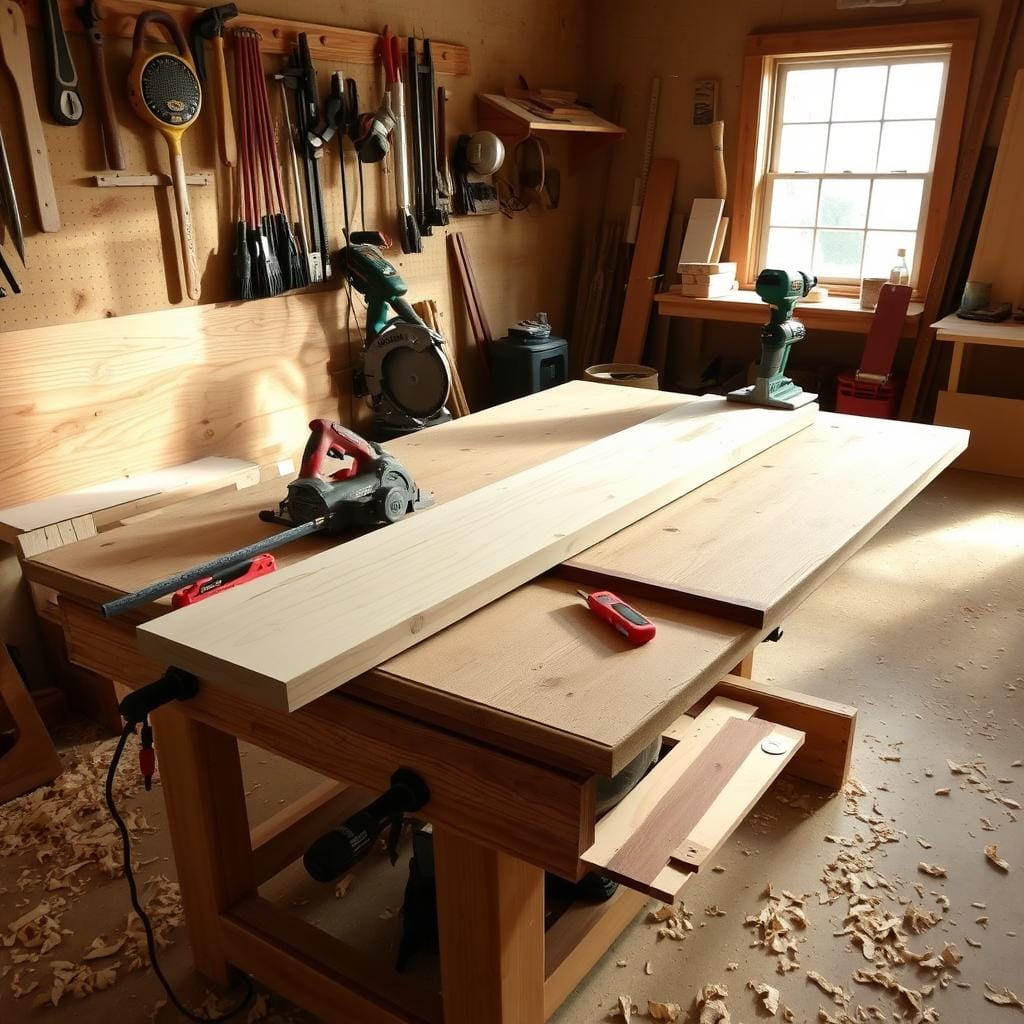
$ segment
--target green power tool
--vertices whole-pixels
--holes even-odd
[[[758,374],[755,384],[730,392],[727,396],[728,400],[770,407],[792,410],[815,401],[818,395],[805,392],[784,374],[792,345],[806,337],[806,329],[803,323],[793,318],[793,310],[799,300],[807,295],[817,283],[817,278],[801,271],[793,273],[775,269],[764,269],[758,276],[755,289],[760,298],[772,307],[769,323],[761,328],[761,353],[758,363]]]
[[[407,286],[395,268],[375,245],[353,242],[340,251],[341,264],[350,283],[365,297],[367,304],[366,339],[354,377],[356,393],[368,397],[375,413],[374,434],[379,441],[399,436],[451,419],[445,406],[451,386],[451,369],[444,351],[442,337],[427,327],[405,298]]]

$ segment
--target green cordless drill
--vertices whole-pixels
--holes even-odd
[[[758,361],[758,374],[755,384],[729,393],[727,398],[732,401],[792,410],[813,402],[818,396],[805,392],[784,374],[792,345],[805,337],[806,329],[803,323],[793,318],[793,312],[797,302],[806,296],[817,283],[817,278],[801,271],[790,273],[782,270],[764,269],[758,276],[755,289],[760,298],[771,306],[770,321],[761,328],[761,354]]]

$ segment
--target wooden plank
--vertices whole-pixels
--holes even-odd
[[[264,55],[290,55],[299,32],[307,33],[313,60],[375,65],[379,62],[377,33],[323,24],[255,15],[244,12],[230,22],[230,29],[225,35],[225,46],[231,47],[231,30],[244,27],[253,29],[260,34],[260,47]],[[108,38],[118,37],[131,39],[138,14],[147,9],[163,10],[171,14],[186,30],[197,15],[205,9],[201,6],[172,3],[161,0],[104,0],[103,33]],[[432,40],[435,69],[440,74],[466,75],[470,73],[469,49],[463,45]],[[75,13],[77,0],[60,0],[64,25],[69,33],[82,32],[81,24]],[[26,16],[33,25],[39,25],[37,5],[26,6]],[[403,38],[402,51],[406,48]]]
[[[191,718],[178,706],[166,705],[151,715],[162,768],[162,788],[173,850],[195,967],[222,986],[230,983],[229,960],[223,945],[219,922],[221,913],[256,890],[237,738]]]
[[[1020,187],[1024,176],[1024,68],[1017,72],[1001,134],[1001,140],[970,269],[970,281],[991,282],[993,302],[1007,301],[1017,305],[1024,304],[1024,262],[1020,257],[1021,239],[1024,235],[1024,190]]]
[[[869,539],[965,448],[967,434],[870,418],[821,414],[815,424],[807,431],[568,560],[563,571],[594,586],[605,585],[670,603],[677,592],[682,607],[730,617],[758,627],[773,627],[809,593],[823,572],[833,570]],[[733,556],[737,550],[753,553],[750,558]]]
[[[358,811],[378,795],[367,789],[330,780],[326,780],[250,831],[250,838],[253,854],[253,872],[257,883],[261,884],[301,857],[314,840]]]
[[[961,138],[958,134],[959,146],[955,173],[943,215],[943,227],[925,297],[924,310],[900,404],[899,417],[905,421],[916,415],[919,395],[933,336],[929,326],[943,311],[941,306],[968,206],[975,175],[986,138],[999,83],[1022,0],[1001,0],[990,47],[985,57],[984,70],[966,124],[966,130]],[[956,100],[965,105],[969,72],[959,74],[963,95]],[[952,143],[939,136],[937,152]],[[932,206],[943,198],[933,190]]]
[[[1024,450],[1019,443],[1008,443],[1008,438],[1019,438],[1024,435],[1024,400],[948,391],[939,391],[935,416],[936,423],[970,430],[970,442],[965,452],[953,464],[956,468],[1016,477],[1024,477]]]
[[[442,1012],[439,997],[427,987],[389,969],[381,961],[260,898],[252,896],[230,909],[218,922],[226,957],[268,988],[325,1021],[343,1020],[348,1024],[441,1024]]]
[[[689,404],[438,507],[416,515],[205,602],[178,610],[140,627],[136,637],[143,654],[192,671],[206,680],[282,709],[293,710],[388,659],[602,539],[808,426],[818,411],[813,405],[794,412],[742,407],[715,397]],[[389,565],[404,582],[401,590],[372,583],[389,580]],[[537,494],[552,495],[539,509]],[[609,479],[608,466],[621,468]]]
[[[544,1017],[550,1018],[605,953],[618,936],[632,923],[648,901],[648,896],[621,885],[609,900],[599,903],[581,901],[570,906],[545,932],[545,956]]]
[[[544,1019],[544,872],[503,852],[476,844],[449,830],[434,828],[434,848],[442,986],[445,1024],[479,1024],[482,1020],[514,1024],[540,1024]]]
[[[613,361],[637,364],[643,363],[645,345],[652,309],[652,301],[657,288],[664,244],[673,202],[678,171],[678,161],[667,158],[657,158],[652,161],[647,180],[638,231],[614,353]]]
[[[698,199],[693,200],[690,215],[678,261],[680,267],[687,264],[708,264],[715,260],[715,245],[722,216],[724,204],[722,199]]]
[[[1009,321],[999,323],[989,323],[961,319],[954,313],[932,324],[939,340],[961,341],[966,344],[980,344],[1001,347],[1024,348],[1024,323]]]
[[[30,695],[16,668],[4,643],[0,641],[0,704],[13,722],[18,734],[13,746],[0,757],[0,804],[16,797],[56,778],[63,770],[62,762]]]
[[[837,791],[841,789],[849,774],[852,757],[857,711],[853,706],[731,675],[715,685],[710,694],[712,699],[722,696],[757,705],[759,716],[780,725],[801,731],[805,737],[804,743],[787,766],[788,773]]]
[[[772,730],[768,723],[751,724],[754,707],[718,698],[697,719],[680,721],[679,741],[650,774],[597,824],[595,843],[580,858],[585,865],[649,895],[671,903],[692,869],[668,864],[673,850],[714,799],[715,789],[707,776],[707,764],[740,764],[757,737],[757,743]],[[733,729],[738,724],[750,727],[738,734]],[[695,775],[702,775],[696,786]]]

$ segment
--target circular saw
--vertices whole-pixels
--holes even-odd
[[[375,431],[378,437],[397,437],[448,420],[452,417],[445,406],[451,387],[451,369],[443,347],[443,339],[423,322],[405,298],[407,286],[396,270],[375,245],[360,243],[345,246],[340,253],[343,268],[352,286],[364,296],[367,304],[366,340],[355,375],[355,393],[368,397],[375,412]]]

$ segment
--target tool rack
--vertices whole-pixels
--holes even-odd
[[[172,840],[196,968],[225,984],[236,967],[327,1021],[539,1024],[552,1014],[652,895],[669,900],[693,881],[781,770],[837,790],[848,775],[856,714],[853,708],[753,682],[729,671],[750,675],[753,651],[784,617],[963,449],[963,432],[820,414],[819,422],[614,537],[639,578],[645,552],[657,546],[658,559],[641,608],[658,626],[657,638],[640,649],[625,645],[581,606],[572,581],[550,576],[533,581],[350,683],[289,714],[204,680],[195,700],[162,708],[153,718]],[[259,885],[299,857],[312,839],[387,788],[398,766],[418,772],[432,793],[421,815],[434,825],[442,996],[262,898]],[[27,576],[57,590],[71,660],[133,687],[153,681],[164,669],[136,653],[134,623],[162,613],[166,606],[147,606],[131,620],[102,620],[97,604],[184,565],[260,529],[253,511],[272,502],[281,485],[261,484],[234,495],[193,499],[136,524],[29,560]],[[388,446],[442,496],[492,483],[496,464],[507,474],[641,421],[686,398],[578,382],[472,416]],[[760,552],[759,578],[777,573],[786,582],[758,625],[678,605],[679,581],[666,571],[698,550],[705,556],[732,514],[747,535],[726,537],[725,558],[740,550]],[[326,775],[326,781],[254,830],[249,828],[237,741],[249,742]],[[596,822],[596,777],[613,773],[659,734],[670,749],[643,782],[611,813]],[[609,902],[545,907],[545,870],[575,880],[594,867],[625,882]],[[778,499],[781,476],[794,507],[821,512],[812,545],[800,517],[757,515],[766,486]],[[864,495],[855,469],[863,458],[875,464],[877,485]],[[634,593],[627,573],[615,570],[609,583],[622,594]],[[563,711],[605,709],[573,727]],[[316,549],[308,540],[284,551],[292,561]],[[712,501],[713,523],[700,516]],[[602,742],[603,728],[622,740]]]

